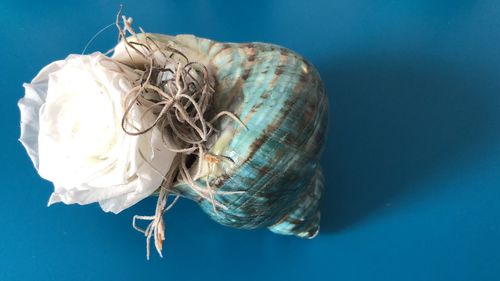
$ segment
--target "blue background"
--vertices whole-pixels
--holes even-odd
[[[302,54],[318,67],[326,86],[331,108],[329,137],[322,161],[326,172],[327,188],[323,204],[322,233],[312,241],[280,236],[265,230],[247,231],[225,228],[209,220],[193,202],[182,201],[167,214],[166,258],[146,261],[144,238],[130,226],[133,214],[151,214],[156,200],[149,199],[118,215],[105,214],[95,205],[85,206],[45,205],[53,187],[37,175],[25,151],[17,140],[19,133],[19,113],[15,102],[24,95],[21,82],[29,82],[44,65],[73,53],[80,53],[87,42],[96,32],[113,21],[118,8],[117,2],[95,1],[71,3],[67,1],[0,1],[0,93],[1,146],[0,229],[0,280],[167,280],[364,280],[500,280],[500,5],[497,0],[415,1],[342,0],[294,1],[150,1],[124,2],[126,13],[148,31],[168,34],[191,33],[221,41],[264,41],[284,45]],[[91,45],[89,51],[107,51],[116,41],[116,30],[110,27]]]

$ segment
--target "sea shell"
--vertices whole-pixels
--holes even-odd
[[[276,45],[263,43],[222,43],[189,35],[172,36],[148,34],[159,46],[164,45],[180,50],[191,60],[203,63],[215,79],[215,94],[212,108],[214,112],[226,110],[234,113],[249,129],[244,128],[229,118],[220,121],[217,125],[220,132],[211,144],[209,153],[223,157],[204,157],[200,159],[202,170],[197,172],[198,162],[192,165],[192,174],[202,175],[197,181],[202,187],[207,179],[210,185],[220,191],[245,191],[233,194],[221,193],[214,198],[227,207],[214,209],[212,203],[202,199],[186,183],[177,183],[173,188],[185,197],[197,201],[203,210],[214,220],[226,226],[247,229],[266,227],[276,233],[311,238],[318,234],[320,217],[319,203],[324,187],[324,180],[319,162],[319,158],[324,144],[328,120],[328,101],[318,72],[307,60],[292,51]],[[117,45],[113,58],[126,62],[129,56]]]

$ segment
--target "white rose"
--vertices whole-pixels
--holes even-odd
[[[118,213],[150,195],[159,187],[175,156],[164,144],[159,130],[155,128],[147,133],[137,136],[128,135],[122,130],[121,121],[125,110],[124,105],[125,94],[137,83],[139,75],[130,68],[111,59],[100,53],[94,53],[90,55],[71,55],[63,61],[56,61],[43,68],[30,84],[24,84],[26,92],[25,97],[18,102],[21,113],[21,140],[40,175],[54,184],[54,191],[49,200],[49,205],[57,202],[85,204],[98,202],[103,210]],[[131,120],[139,120],[143,113],[135,106],[130,114]],[[144,124],[134,123],[139,129],[149,125],[153,116],[146,116]]]

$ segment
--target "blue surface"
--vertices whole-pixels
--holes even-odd
[[[266,41],[286,46],[304,55],[317,66],[325,82],[331,105],[331,127],[323,162],[326,172],[327,190],[323,206],[322,234],[310,241],[276,235],[266,230],[246,231],[226,228],[213,223],[193,202],[181,201],[166,217],[167,225],[166,258],[146,261],[144,238],[130,226],[132,215],[152,213],[155,199],[145,201],[119,215],[105,214],[96,206],[45,206],[53,186],[38,177],[22,146],[18,143],[19,115],[16,102],[23,95],[22,82],[30,81],[41,67],[70,53],[80,53],[90,37],[113,20],[118,6],[107,1],[72,4],[44,1],[0,1],[1,114],[2,128],[1,179],[0,280],[166,280],[330,280],[500,280],[500,7],[497,0],[471,1],[344,1],[248,1],[230,4],[226,1],[149,1],[125,2],[125,12],[148,31],[173,34],[190,33],[223,41]],[[115,29],[105,31],[89,49],[106,51],[116,41]]]

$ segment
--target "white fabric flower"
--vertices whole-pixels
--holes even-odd
[[[21,113],[21,140],[41,177],[54,183],[54,191],[49,200],[49,205],[57,202],[85,204],[98,202],[103,210],[118,213],[150,195],[159,187],[175,156],[164,144],[160,131],[156,128],[142,135],[132,136],[125,133],[120,125],[125,110],[124,99],[126,94],[137,82],[139,75],[130,68],[100,53],[94,53],[90,55],[71,55],[64,60],[54,62],[43,68],[30,84],[24,84],[26,94],[18,103]],[[139,123],[143,113],[135,106],[130,113],[135,127],[144,128],[151,123],[154,116],[148,115]]]

